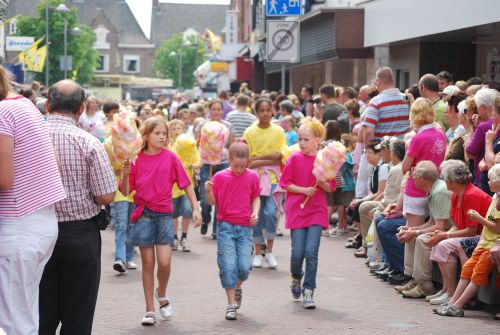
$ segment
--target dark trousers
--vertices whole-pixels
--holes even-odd
[[[39,335],[54,334],[60,322],[61,324],[60,334],[73,335],[91,335],[92,326],[99,285],[101,268],[101,235],[94,220],[59,223],[59,235],[52,256],[45,267],[40,285],[40,320]]]

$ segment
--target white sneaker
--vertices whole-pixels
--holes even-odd
[[[141,321],[141,324],[144,326],[150,326],[155,324],[156,322],[156,316],[154,312],[146,312],[144,316]]]
[[[435,299],[441,296],[444,292],[441,290],[439,291],[435,294],[431,295],[425,297],[425,300],[428,302],[430,302],[430,300]]]
[[[315,309],[316,307],[316,305],[313,298],[314,291],[309,289],[304,289],[303,292],[303,307],[306,309]]]
[[[261,268],[262,266],[262,255],[256,255],[253,260],[252,267],[255,268]]]
[[[128,261],[126,264],[126,268],[129,269],[137,269],[137,264],[133,261]]]
[[[121,273],[125,273],[126,271],[126,267],[123,261],[118,260],[113,263],[113,269],[118,272]]]
[[[451,297],[445,292],[440,296],[436,298],[430,300],[429,303],[432,305],[438,305],[447,304],[449,301]]]
[[[268,264],[269,268],[274,269],[276,269],[278,267],[278,263],[277,263],[276,259],[272,253],[266,253],[265,257]]]

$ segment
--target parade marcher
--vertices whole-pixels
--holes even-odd
[[[243,142],[237,142],[232,144],[229,150],[230,167],[215,174],[212,180],[205,183],[209,204],[217,204],[219,228],[217,234],[217,262],[219,267],[221,283],[226,292],[228,303],[226,311],[226,320],[236,320],[237,316],[236,310],[241,307],[242,297],[242,283],[247,280],[252,267],[252,236],[250,227],[257,223],[260,206],[260,188],[259,179],[256,173],[246,168],[250,155],[248,145]]]
[[[290,264],[292,280],[291,290],[294,299],[299,299],[301,294],[303,295],[303,308],[312,309],[316,307],[313,296],[316,285],[316,278],[318,263],[318,256],[322,230],[327,229],[329,221],[325,192],[334,192],[336,187],[335,178],[332,182],[322,181],[317,181],[312,172],[315,159],[321,142],[325,134],[325,128],[317,119],[305,119],[299,129],[299,144],[301,151],[293,154],[287,162],[282,174],[279,185],[287,191],[286,202],[286,228],[291,229],[291,241],[292,247]],[[301,205],[304,201],[305,197],[309,197],[306,205],[301,209]],[[304,258],[306,262],[305,273],[303,269]],[[301,284],[303,276],[305,281]]]
[[[134,200],[136,208],[131,217],[133,223],[127,243],[140,247],[143,274],[142,279],[146,304],[146,312],[141,322],[144,326],[156,324],[156,318],[153,297],[155,292],[154,287],[154,277],[155,259],[158,266],[158,286],[156,294],[160,307],[160,314],[165,319],[169,319],[172,315],[172,309],[170,301],[166,294],[167,286],[171,270],[172,247],[174,240],[174,236],[172,220],[172,188],[174,183],[186,192],[193,209],[193,220],[196,228],[201,222],[201,218],[193,187],[178,157],[172,152],[165,149],[168,137],[168,129],[164,120],[159,118],[150,118],[144,122],[140,130],[143,137],[143,149],[133,164],[125,164],[122,182],[119,189],[126,195],[135,190]]]
[[[253,262],[253,267],[258,268],[262,267],[261,245],[266,238],[266,260],[270,268],[276,268],[278,264],[273,253],[272,254],[274,240],[276,236],[277,218],[277,205],[273,195],[277,186],[280,173],[280,166],[283,152],[286,150],[286,139],[284,131],[280,126],[271,123],[272,111],[272,104],[269,99],[263,98],[256,102],[256,113],[259,121],[248,128],[244,133],[243,137],[249,146],[250,150],[250,157],[249,168],[254,170],[258,173],[262,189],[260,198],[261,204],[258,223],[253,228],[253,236],[255,247],[255,254]],[[265,235],[263,230],[266,230]]]
[[[43,117],[31,101],[14,93],[8,76],[4,67],[0,66],[0,249],[0,331],[10,335],[38,335],[39,301],[39,285],[44,267],[51,255],[57,238],[58,230],[54,203],[66,197],[58,168],[53,146]]]
[[[55,205],[59,231],[53,254],[45,267],[40,286],[40,327],[39,334],[54,334],[61,322],[61,333],[70,334],[91,334],[100,278],[101,254],[101,238],[98,224],[101,207],[113,201],[116,188],[116,180],[106,151],[97,138],[80,128],[78,120],[85,108],[85,92],[81,86],[70,80],[64,80],[56,83],[50,88],[47,105],[49,116],[47,123],[49,131],[59,162],[62,180],[68,197]]]

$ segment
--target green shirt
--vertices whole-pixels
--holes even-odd
[[[443,180],[437,179],[433,184],[431,192],[428,197],[429,208],[430,212],[430,216],[435,220],[446,220],[445,229],[447,230],[452,227],[451,212],[451,197],[452,193],[448,190],[446,184]]]
[[[436,122],[439,122],[446,130],[447,128],[448,130],[449,126],[446,122],[444,117],[445,109],[445,104],[443,100],[441,99],[440,99],[433,103],[433,108],[436,114]]]

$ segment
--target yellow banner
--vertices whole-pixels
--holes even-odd
[[[35,72],[43,72],[44,65],[46,57],[47,48],[46,45],[45,45],[36,50],[36,51],[33,57],[33,59],[31,64],[32,65],[27,67],[27,70]]]
[[[44,40],[45,36],[42,36],[42,37],[35,41],[32,46],[31,46],[25,51],[20,53],[19,56],[19,63],[24,64],[30,72],[31,70],[33,67],[35,55],[38,59],[39,57],[41,52],[45,55],[46,53],[46,48],[45,46],[43,51],[38,51],[43,48],[38,49],[38,45]],[[42,62],[42,66],[43,68],[43,64]],[[42,71],[38,71],[36,72],[40,72]]]

